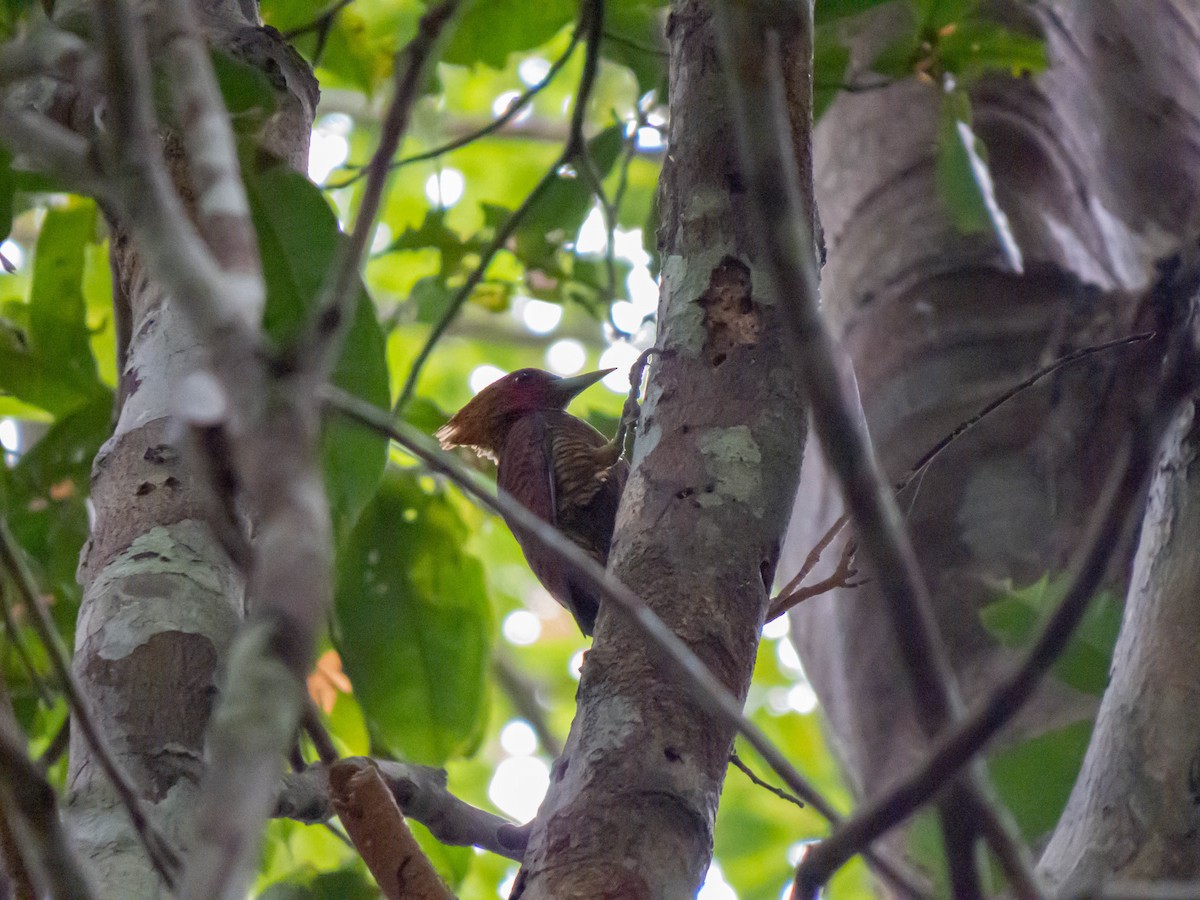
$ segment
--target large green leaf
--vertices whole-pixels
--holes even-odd
[[[527,0],[471,0],[448,43],[443,58],[446,62],[464,65],[483,63],[494,68],[503,68],[510,53],[531,49],[546,42],[576,18],[577,4],[568,0],[542,0],[532,3]]]
[[[1055,826],[1069,797],[1089,742],[1093,723],[1085,721],[1036,737],[992,755],[988,761],[993,783],[1005,807],[1013,814],[1025,838],[1033,844]]]
[[[814,53],[813,69],[814,75],[812,116],[815,121],[821,117],[840,91],[850,59],[849,49],[839,43],[831,29],[818,30]]]
[[[1110,665],[1121,622],[1122,606],[1116,596],[1106,591],[1093,598],[1068,646],[1055,664],[1054,672],[1060,680],[1082,691],[1097,695],[1103,694],[1108,682]],[[1048,575],[1031,585],[1010,591],[1002,598],[984,607],[980,614],[985,628],[1005,646],[1015,648],[1023,646],[1031,640],[1039,626],[1060,603],[1067,584],[1066,575],[1051,579]]]
[[[445,495],[434,488],[432,480],[409,471],[388,471],[378,493],[363,514],[339,560],[336,611],[343,663],[356,695],[379,739],[411,761],[437,765],[474,748],[484,723],[485,685],[491,630],[490,612],[480,562],[463,551],[468,529]]]
[[[280,165],[252,175],[247,181],[268,292],[264,326],[272,338],[281,344],[293,339],[314,310],[324,281],[336,261],[341,238],[334,215],[320,191],[302,176]],[[322,450],[326,483],[335,529],[339,537],[345,535],[378,486],[386,456],[386,440],[369,431],[335,420],[325,427]],[[355,315],[333,376],[334,384],[377,406],[386,407],[390,399],[382,330],[365,288],[360,288]]]
[[[91,201],[76,201],[67,206],[52,209],[47,213],[36,248],[30,304],[6,303],[0,327],[0,390],[53,414],[64,414],[108,393],[100,380],[90,345],[83,288],[87,243],[95,236],[96,208]]]

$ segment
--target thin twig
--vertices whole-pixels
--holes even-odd
[[[603,36],[605,41],[627,47],[642,53],[665,59],[669,57],[668,51],[664,49],[645,44],[631,37],[605,29]]]
[[[962,437],[999,408],[1044,378],[1073,363],[1103,351],[1147,341],[1155,336],[1155,331],[1141,333],[1078,349],[1041,367],[988,403],[968,419],[958,424],[954,429],[925,452],[893,488],[897,496],[923,474],[949,445]],[[772,603],[766,621],[773,620],[804,600],[837,587],[854,587],[838,577],[838,572],[812,585],[800,587],[803,581],[817,565],[824,551],[850,520],[844,512],[830,527],[810,552],[798,572],[780,591]],[[856,546],[849,542],[839,562],[839,571],[844,569],[848,578],[854,571],[849,564]]]
[[[310,323],[307,336],[297,347],[297,359],[301,359],[319,382],[331,375],[345,333],[353,320],[363,258],[371,242],[389,174],[391,162],[407,130],[413,107],[419,97],[442,37],[458,10],[461,0],[443,0],[427,9],[419,21],[416,35],[396,60],[395,92],[383,123],[379,143],[370,163],[353,230],[343,245],[332,275],[323,286],[316,314]]]
[[[572,164],[582,155],[586,160],[587,144],[583,134],[583,125],[599,67],[600,45],[593,22],[601,16],[602,0],[584,0],[581,11],[584,18],[580,26],[588,31],[584,62],[576,94],[569,133],[559,156],[518,208],[506,219],[482,253],[479,261],[465,282],[451,299],[442,315],[434,325],[413,363],[392,412],[399,418],[414,393],[422,370],[438,342],[457,316],[473,290],[482,280],[494,256],[502,249],[540,197],[554,181],[562,167]]]
[[[573,33],[568,46],[560,56],[553,61],[543,78],[513,99],[504,112],[484,126],[434,148],[401,159],[390,164],[393,171],[411,164],[432,160],[467,146],[502,129],[525,109],[533,99],[549,85],[573,55],[581,36],[577,28]],[[351,186],[366,175],[369,166],[363,165],[350,177],[339,182],[325,185],[326,190],[335,190]]]
[[[735,751],[730,755],[730,763],[746,775],[753,784],[768,791],[778,797],[803,809],[806,804],[794,795],[763,780],[745,763]]]
[[[93,888],[79,861],[61,824],[55,792],[42,771],[29,758],[18,728],[6,709],[0,721],[0,807],[9,833],[20,852],[24,866],[25,872],[40,884],[42,896],[87,900],[94,895]]]
[[[337,0],[313,19],[306,23],[283,32],[283,37],[289,41],[313,31],[326,31],[340,12],[355,0]]]
[[[176,874],[180,865],[180,858],[150,819],[132,782],[113,757],[111,751],[92,717],[82,692],[72,674],[69,656],[49,615],[41,603],[33,578],[4,521],[0,520],[0,563],[9,575],[22,601],[31,612],[32,623],[46,649],[53,669],[66,696],[76,724],[129,816],[137,836],[155,869],[169,887],[174,887]]]
[[[740,733],[795,794],[831,823],[842,819],[831,803],[799,773],[766,736],[742,714],[740,704],[686,644],[672,632],[641,599],[559,531],[530,512],[507,494],[497,494],[493,485],[485,485],[481,475],[470,470],[439,448],[425,435],[402,420],[394,420],[385,412],[333,386],[324,386],[322,396],[328,407],[390,438],[434,471],[447,477],[481,505],[525,532],[544,550],[554,554],[579,582],[628,613],[645,636],[678,672],[684,684],[708,712]],[[874,867],[907,896],[920,896],[922,891],[892,865],[869,851],[866,855]]]
[[[958,425],[949,433],[923,454],[894,488],[896,495],[900,494],[922,474],[949,445],[960,438],[996,410],[1044,378],[1073,363],[1107,350],[1149,341],[1157,335],[1153,330],[1136,334],[1081,348],[1056,359],[1032,373],[988,403],[972,416]]]

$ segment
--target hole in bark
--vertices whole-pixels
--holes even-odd
[[[691,496],[695,493],[694,489],[689,487],[683,489],[676,493],[676,499],[683,500]]]
[[[721,365],[736,348],[757,345],[761,328],[761,312],[753,297],[749,267],[734,257],[725,257],[711,272],[708,287],[697,301],[704,309],[703,322],[706,334],[703,351],[706,361],[713,367]]]
[[[671,762],[678,762],[682,761],[682,755],[680,751],[675,748],[669,746],[664,748],[664,755],[667,760]]]
[[[149,482],[143,482],[138,485],[135,491],[136,496],[144,496],[154,491],[156,486]]]

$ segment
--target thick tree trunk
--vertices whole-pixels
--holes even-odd
[[[806,416],[786,354],[776,300],[761,290],[737,163],[736,137],[706,2],[679,0],[670,16],[672,145],[661,187],[663,273],[658,344],[669,353],[655,366],[638,432],[633,471],[625,492],[610,560],[614,572],[640,595],[738,697],[745,697],[803,446]],[[575,721],[533,831],[514,898],[678,898],[694,896],[711,858],[713,824],[733,737],[652,654],[629,618],[607,605],[601,608],[594,647],[585,660]],[[808,105],[796,111],[797,158],[807,159]],[[808,66],[789,67],[795,96],[810,93]],[[800,61],[808,55],[790,46],[790,57]]]
[[[841,95],[817,128],[817,195],[830,254],[823,278],[824,307],[856,365],[865,413],[885,468],[897,479],[929,447],[1027,372],[1073,349],[1130,333],[1156,259],[1190,237],[1200,208],[1199,17],[1193,5],[1169,0],[1136,5],[1115,0],[1066,0],[1056,3],[993,2],[987,6],[1011,26],[1045,34],[1051,67],[1037,79],[988,77],[973,92],[975,129],[987,146],[998,193],[1024,256],[1024,272],[1010,272],[992,239],[956,233],[935,187],[934,155],[939,89],[911,78],[879,91]],[[1154,366],[1141,351],[1125,347],[1074,365],[1024,393],[943,454],[902,504],[936,603],[940,624],[969,702],[983,695],[1015,658],[986,635],[977,613],[1009,583],[1020,586],[1061,570],[1076,544],[1115,445],[1110,437]],[[872,795],[910,769],[922,746],[910,696],[880,598],[870,584],[808,601],[793,617],[795,637],[857,791]],[[818,459],[806,465],[782,572],[792,572],[842,507]],[[1016,733],[1038,733],[1094,714],[1094,700],[1051,680],[1019,719]],[[862,18],[852,55],[859,70],[903,28],[906,10],[895,4]],[[1131,546],[1118,550],[1110,581],[1119,588],[1127,578]]]
[[[1151,491],[1121,633],[1113,660],[1113,681],[1105,695],[1080,777],[1040,865],[1050,885],[1066,896],[1084,892],[1111,878],[1130,881],[1162,879],[1192,880],[1200,876],[1200,755],[1200,571],[1195,554],[1200,542],[1200,437],[1194,404],[1187,405],[1167,441]]]
[[[78,571],[84,594],[76,636],[74,672],[117,759],[137,785],[149,814],[177,848],[187,849],[204,758],[204,736],[225,654],[243,614],[244,580],[218,539],[228,520],[211,502],[211,487],[180,445],[183,432],[173,421],[174,405],[184,378],[209,362],[190,322],[148,273],[119,221],[112,224],[113,265],[118,299],[128,298],[131,331],[122,372],[122,408],[115,432],[95,460],[91,493],[96,519]],[[96,872],[105,897],[152,897],[165,893],[112,790],[77,729],[72,729],[67,804],[81,850]],[[256,10],[239,2],[195,4],[216,45],[271,74],[280,107],[264,134],[265,147],[301,168],[305,162],[317,91],[310,72],[276,33],[258,27]],[[180,167],[178,147],[168,142],[168,159],[177,171]]]

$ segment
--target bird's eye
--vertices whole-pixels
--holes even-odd
[[[526,370],[516,372],[514,382],[521,383],[526,382],[531,378],[531,373]]]

